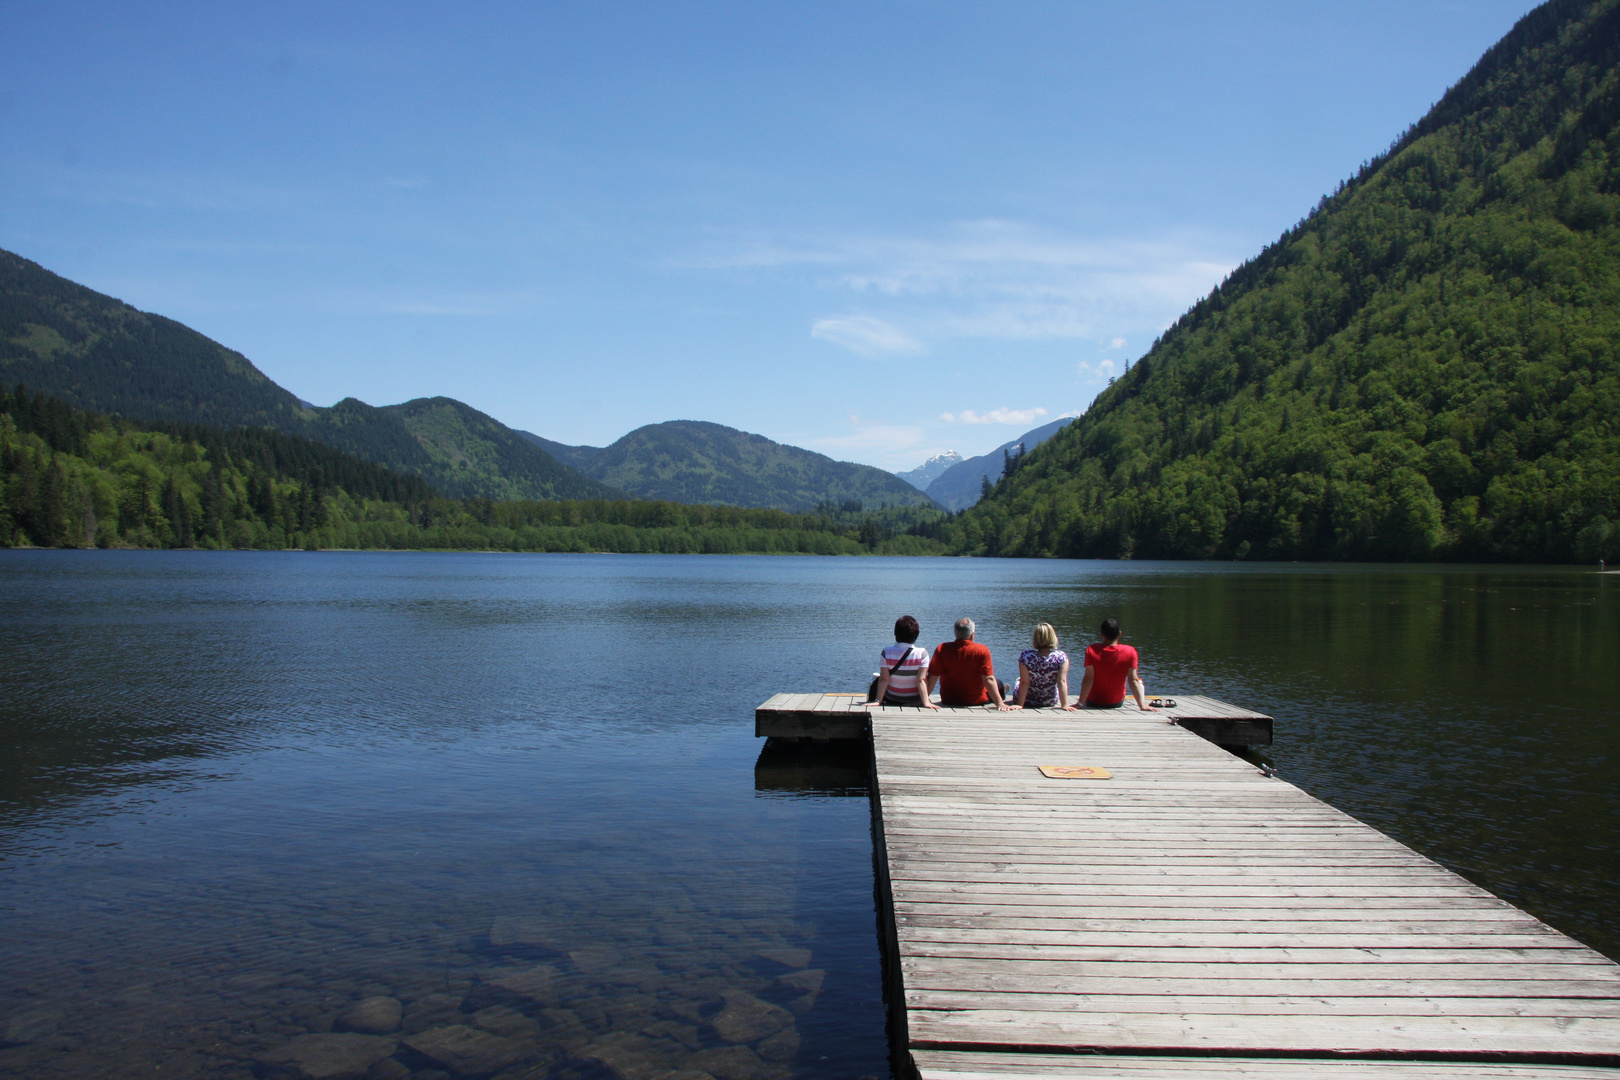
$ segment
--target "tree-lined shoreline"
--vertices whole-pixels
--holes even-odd
[[[610,499],[531,501],[444,498],[418,477],[401,475],[325,445],[265,428],[216,428],[144,422],[80,410],[21,386],[0,391],[0,547],[290,550],[294,549],[737,554],[938,554],[944,549],[935,540],[896,531],[858,506],[805,514],[727,506]]]

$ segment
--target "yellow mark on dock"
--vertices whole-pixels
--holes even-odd
[[[1044,765],[1039,767],[1042,774],[1049,778],[1060,779],[1110,779],[1113,774],[1107,770],[1099,767],[1089,766],[1050,766]]]

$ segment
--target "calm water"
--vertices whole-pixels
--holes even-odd
[[[1613,957],[1620,945],[1620,578],[1566,569],[1453,569],[946,560],[368,554],[0,552],[0,1076],[297,1076],[282,1047],[331,1054],[341,1042],[374,1080],[477,1075],[524,1077],[841,1078],[888,1075],[873,902],[868,810],[855,777],[834,765],[757,762],[751,708],[775,690],[861,689],[896,613],[916,613],[931,644],[966,612],[1005,668],[1041,619],[1076,647],[1104,615],[1119,615],[1153,692],[1204,692],[1275,713],[1280,740],[1268,753],[1283,777],[1381,828]],[[337,1027],[388,1028],[387,1037],[310,1040]]]

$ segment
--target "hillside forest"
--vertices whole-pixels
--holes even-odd
[[[1620,23],[1615,0],[1555,0],[1528,15],[1421,121],[1281,238],[1191,309],[1077,421],[1016,462],[977,508],[926,530],[960,554],[1028,556],[1410,560],[1592,561],[1620,557]]]
[[[941,550],[936,542],[900,531],[853,503],[798,515],[772,510],[617,499],[535,501],[443,498],[419,477],[402,475],[320,443],[265,428],[218,429],[192,425],[141,422],[89,412],[19,386],[0,389],[0,546],[232,549],[370,549],[697,553],[930,554]]]

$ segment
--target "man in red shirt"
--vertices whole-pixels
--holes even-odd
[[[964,617],[954,624],[955,641],[939,644],[928,667],[927,686],[929,693],[938,685],[942,704],[947,707],[975,706],[993,702],[1001,712],[1015,708],[1005,702],[1001,685],[994,675],[991,654],[988,648],[974,641],[975,625],[972,619]]]
[[[1120,644],[1121,629],[1117,619],[1109,618],[1100,625],[1103,643],[1089,645],[1085,651],[1083,679],[1079,697],[1084,706],[1092,708],[1115,708],[1124,704],[1128,681],[1131,693],[1142,711],[1159,711],[1146,704],[1144,684],[1138,673],[1138,653],[1132,646]]]

